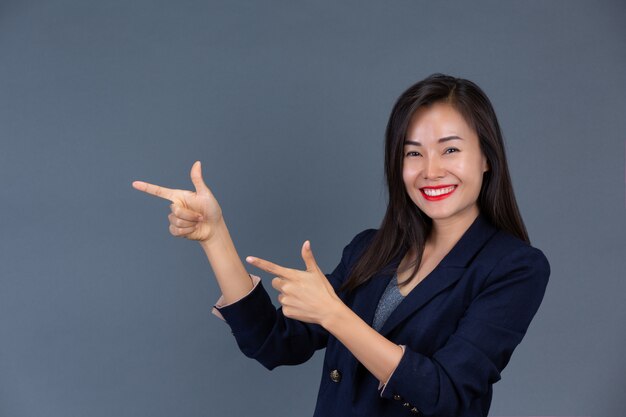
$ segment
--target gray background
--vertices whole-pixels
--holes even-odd
[[[240,256],[255,255],[292,267],[303,267],[299,246],[309,238],[319,264],[328,272],[338,263],[342,247],[359,231],[379,225],[386,203],[383,175],[383,132],[394,101],[406,87],[436,71],[475,80],[492,99],[502,125],[516,194],[533,245],[542,249],[551,262],[552,273],[545,299],[527,334],[495,387],[491,416],[541,415],[611,417],[623,414],[626,366],[625,249],[626,7],[623,1],[430,2],[425,1],[263,2],[83,0],[0,1],[0,177],[2,181],[0,257],[0,416],[307,416],[313,413],[323,357],[321,350],[306,364],[269,371],[240,353],[227,325],[209,313],[219,292],[206,257],[197,243],[172,237],[168,232],[168,202],[133,190],[131,181],[142,180],[174,188],[194,189],[188,174],[194,160],[202,160],[204,177],[220,202]],[[263,277],[277,306],[267,273],[248,268]]]

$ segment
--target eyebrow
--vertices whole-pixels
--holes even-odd
[[[446,142],[452,140],[463,140],[461,137],[453,135],[454,136],[449,136],[438,139],[437,143],[441,143]],[[422,146],[420,142],[414,141],[405,140],[403,145],[409,145]]]

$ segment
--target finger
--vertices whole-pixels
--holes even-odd
[[[263,259],[250,256],[249,255],[246,259],[247,262],[263,270],[272,274],[287,278],[293,276],[295,271],[291,269],[283,267]]]
[[[189,209],[176,204],[170,204],[170,208],[172,212],[175,216],[184,220],[193,221],[198,221],[202,219],[202,215],[201,214]]]
[[[195,227],[193,227],[181,228],[170,224],[169,229],[170,233],[175,236],[184,236],[188,234],[193,232],[195,229]]]
[[[275,277],[271,282],[272,287],[277,290],[282,292],[282,287],[284,284],[284,280],[279,277]]]
[[[190,176],[195,188],[197,193],[205,195],[210,193],[209,189],[205,183],[202,177],[201,166],[201,161],[196,161],[193,165],[191,169]]]
[[[142,191],[155,196],[169,200],[174,202],[174,190],[156,185],[148,183],[141,181],[133,181],[132,186],[136,189]]]
[[[196,221],[190,221],[179,218],[171,212],[168,216],[170,223],[171,224],[177,227],[194,227],[196,226],[198,222]]]
[[[306,266],[306,270],[310,272],[318,269],[318,267],[312,251],[310,245],[310,241],[308,240],[304,242],[302,247],[301,254]]]

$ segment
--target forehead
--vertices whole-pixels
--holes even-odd
[[[469,125],[459,111],[449,104],[444,102],[439,102],[426,106],[420,107],[412,116],[407,129],[406,136],[406,140],[417,141],[422,144],[435,143],[441,138],[455,135],[465,139],[479,141],[476,133]]]

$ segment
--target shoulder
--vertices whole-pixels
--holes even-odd
[[[356,259],[357,256],[365,251],[365,250],[370,244],[378,229],[369,228],[358,232],[344,248],[342,258],[345,262],[350,263],[351,260]]]
[[[366,244],[370,242],[372,242],[371,241],[379,229],[369,228],[360,232],[355,235],[350,243],[353,244]]]
[[[363,230],[355,235],[352,239],[348,246],[352,251],[365,249],[372,241],[379,229],[369,228],[364,230]]]
[[[505,257],[501,260],[507,260],[511,261],[520,260],[524,260],[527,262],[536,263],[549,269],[549,263],[547,258],[542,250],[529,244],[515,236],[503,230],[499,229],[493,240],[492,245],[498,246],[505,249]]]
[[[483,258],[490,258],[491,270],[486,281],[492,281],[513,276],[524,276],[541,284],[546,285],[551,271],[550,265],[546,256],[542,250],[533,246],[503,230],[498,230],[488,244],[484,249]]]

